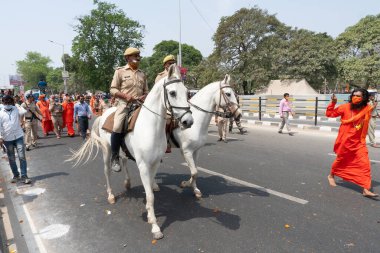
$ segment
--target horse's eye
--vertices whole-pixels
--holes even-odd
[[[176,96],[176,92],[174,91],[170,91],[169,93],[171,97],[175,97]]]
[[[228,97],[231,97],[231,93],[226,93],[227,98]]]

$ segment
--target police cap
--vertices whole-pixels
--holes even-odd
[[[173,56],[175,55],[168,55],[164,58],[163,63],[164,64],[169,61],[176,61],[175,57]]]
[[[126,49],[124,53],[124,56],[128,56],[136,54],[140,54],[140,50],[136,48],[130,47]]]

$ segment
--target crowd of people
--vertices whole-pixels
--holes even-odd
[[[81,136],[84,141],[87,137],[89,132],[89,119],[94,115],[100,116],[106,108],[113,105],[100,95],[93,95],[88,98],[89,104],[84,100],[89,96],[81,94],[55,94],[48,96],[41,93],[36,101],[35,97],[29,93],[22,96],[17,95],[13,95],[11,91],[6,91],[2,93],[0,104],[0,145],[8,157],[9,162],[13,175],[11,182],[14,183],[21,181],[26,184],[30,184],[31,180],[27,177],[25,151],[29,151],[38,147],[37,141],[40,137],[38,134],[39,125],[44,136],[51,134],[55,135],[57,139],[61,139],[63,131],[66,127],[66,132],[69,137]],[[20,172],[16,162],[15,150],[19,159],[20,167]]]

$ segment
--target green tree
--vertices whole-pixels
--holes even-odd
[[[153,49],[153,53],[151,57],[142,58],[141,67],[147,75],[148,79],[148,83],[150,87],[154,84],[154,81],[158,73],[163,72],[163,61],[164,57],[171,54],[177,56],[179,52],[179,43],[170,39],[169,41],[163,41],[156,45]],[[187,68],[189,72],[200,63],[202,59],[202,55],[199,50],[190,45],[186,44],[181,44],[182,60],[182,67]]]
[[[304,78],[316,89],[322,88],[324,79],[331,81],[331,84],[337,78],[336,55],[334,48],[334,40],[325,33],[316,33],[302,29],[289,30],[288,40],[283,40],[278,44],[274,51],[275,57],[273,57],[273,68],[277,74],[282,79],[300,79]]]
[[[134,47],[141,48],[143,45],[142,40],[144,27],[136,21],[129,19],[121,9],[117,9],[116,5],[94,0],[94,4],[98,7],[91,11],[90,15],[86,15],[78,18],[79,24],[75,26],[75,31],[79,34],[74,38],[72,50],[77,69],[76,75],[80,80],[84,80],[91,89],[109,90],[109,86],[111,82],[115,67],[125,65],[123,54],[126,47]]]
[[[23,79],[26,84],[24,88],[29,89],[33,87],[37,87],[37,84],[41,78],[46,79],[47,75],[48,75],[52,68],[48,66],[51,62],[51,58],[43,56],[37,52],[27,52],[24,60],[16,61],[17,72],[22,75]]]
[[[375,16],[370,15],[362,19],[355,25],[347,28],[342,34],[340,34],[336,40],[336,45],[339,55],[338,59],[339,63],[339,76],[342,81],[346,81],[351,83],[351,85],[367,88],[371,85],[375,86],[380,83],[380,14]]]
[[[248,93],[248,83],[252,80],[257,83],[264,81],[267,82],[271,74],[270,56],[268,61],[265,59],[269,57],[261,53],[263,45],[269,45],[265,43],[268,39],[277,35],[285,29],[285,25],[278,21],[274,15],[270,15],[265,11],[256,7],[251,9],[243,8],[231,16],[227,17],[222,17],[216,32],[213,37],[215,44],[215,54],[219,61],[221,66],[224,66],[227,71],[231,72],[235,78],[243,87],[244,93]]]

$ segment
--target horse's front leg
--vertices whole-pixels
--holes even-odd
[[[186,161],[191,172],[191,176],[189,180],[181,182],[181,185],[180,185],[182,188],[187,187],[192,187],[193,191],[194,195],[195,193],[196,198],[200,198],[202,197],[202,193],[201,192],[198,188],[196,182],[198,172],[197,168],[195,164],[195,160],[197,160],[199,152],[198,151],[200,150],[197,150],[193,152],[193,153],[189,151],[184,151],[183,154]]]
[[[104,172],[106,179],[106,185],[107,189],[108,197],[107,199],[110,204],[114,204],[115,202],[115,197],[112,192],[112,189],[111,189],[109,177],[110,177],[110,162],[111,164],[110,155],[110,149],[109,147],[106,149],[103,148],[103,152],[104,168]]]
[[[160,228],[157,223],[157,220],[155,215],[154,206],[154,195],[152,187],[152,170],[145,165],[139,165],[140,174],[141,178],[146,194],[146,203],[147,217],[148,223],[152,224],[152,229],[151,231],[153,235],[153,239],[159,239],[163,238],[163,234],[160,229]]]

